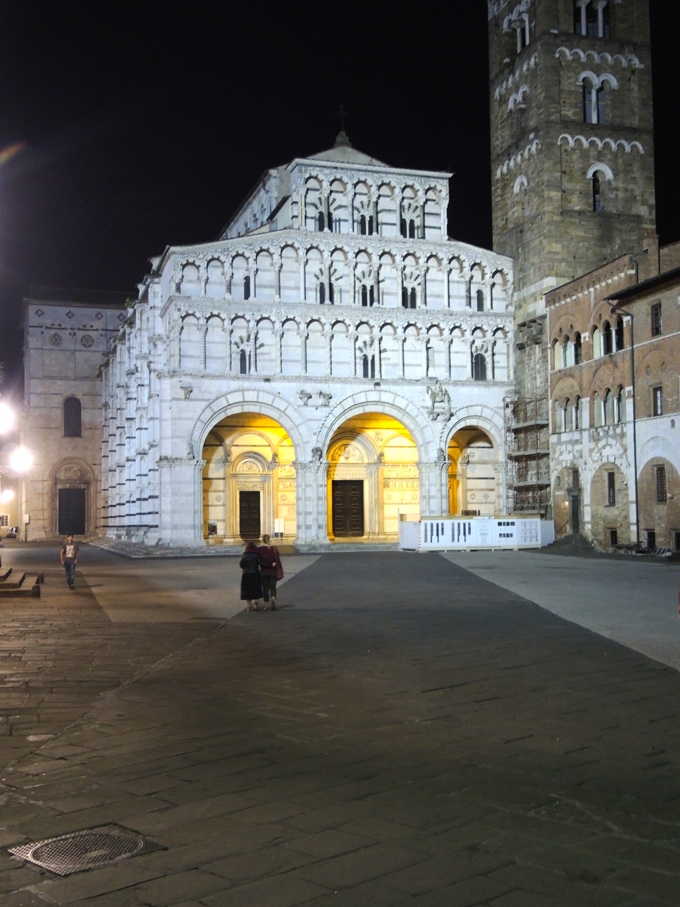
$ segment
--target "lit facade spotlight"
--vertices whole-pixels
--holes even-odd
[[[13,428],[15,419],[13,411],[9,405],[1,401],[0,402],[0,434],[4,434],[8,432]]]
[[[11,455],[9,460],[11,468],[18,473],[23,474],[27,472],[30,469],[33,462],[33,455],[25,446],[21,445],[14,450]]]

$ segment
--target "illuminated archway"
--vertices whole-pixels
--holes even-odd
[[[294,539],[297,531],[296,508],[295,450],[289,435],[279,422],[268,416],[252,412],[244,412],[225,417],[211,428],[203,445],[202,458],[205,462],[202,478],[203,513],[202,520],[203,537],[208,540],[238,545],[245,538],[256,538],[265,533]]]
[[[368,412],[350,417],[337,428],[330,441],[327,457],[328,461],[327,488],[328,537],[335,541],[346,539],[391,540],[398,538],[399,520],[402,515],[415,520],[420,516],[420,489],[418,469],[418,452],[414,439],[406,427],[397,419],[384,413]]]
[[[457,430],[450,440],[448,445],[449,473],[449,510],[452,515],[470,515],[493,516],[500,511],[497,488],[497,476],[498,454],[489,435],[477,426],[470,426]]]

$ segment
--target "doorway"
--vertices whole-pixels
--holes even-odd
[[[85,508],[86,488],[59,488],[58,493],[58,535],[85,535]]]
[[[364,535],[364,512],[363,499],[364,495],[363,480],[332,480],[332,525],[334,537],[356,537]]]
[[[245,540],[259,540],[261,533],[260,510],[260,491],[239,491],[239,530],[241,538]]]

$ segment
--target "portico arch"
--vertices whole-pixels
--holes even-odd
[[[204,539],[238,545],[245,539],[255,539],[266,533],[271,535],[282,534],[283,538],[294,539],[297,531],[296,510],[295,448],[286,429],[275,418],[256,412],[241,412],[225,416],[212,426],[203,445],[201,458],[204,463],[202,474],[202,529]]]
[[[420,515],[420,488],[417,446],[408,428],[395,417],[379,411],[369,411],[351,415],[335,430],[328,444],[327,500],[328,536],[332,541],[355,540],[391,540],[397,538],[400,515],[416,518]]]
[[[493,516],[501,511],[500,502],[502,498],[498,484],[499,465],[498,458],[498,449],[489,433],[479,425],[471,425],[456,429],[448,442],[447,457],[450,463],[448,472],[449,482],[449,512],[454,515],[470,515]]]

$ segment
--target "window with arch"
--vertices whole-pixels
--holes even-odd
[[[476,381],[483,381],[487,380],[487,373],[486,358],[484,354],[479,352],[473,354],[472,363],[472,378]]]
[[[484,292],[482,288],[476,290],[476,306],[478,312],[484,312]]]
[[[608,0],[573,0],[574,20],[574,33],[583,36],[599,38],[608,38],[610,34],[610,10]]]
[[[244,375],[249,373],[249,357],[246,351],[242,349],[239,354],[239,373]]]
[[[320,304],[326,304],[324,303],[334,304],[334,286],[332,281],[327,282],[320,281],[318,285],[318,299]]]
[[[416,308],[417,298],[416,287],[402,287],[402,307],[407,308]]]
[[[601,182],[599,173],[596,170],[592,175],[591,179],[592,185],[592,209],[594,213],[601,213],[604,209],[601,187]]]
[[[244,300],[248,300],[251,295],[251,279],[249,275],[245,275],[243,282],[243,296]]]
[[[624,349],[624,330],[623,319],[620,315],[616,321],[614,327],[614,351],[618,351]]]
[[[582,86],[583,92],[583,112],[584,122],[590,124],[606,124],[608,119],[608,91],[617,85],[611,83],[608,77],[601,78],[598,82],[594,82],[591,77],[583,78]]]
[[[574,364],[576,365],[581,364],[582,360],[582,340],[581,335],[578,331],[574,337],[573,351],[574,357]]]
[[[580,416],[581,398],[577,396],[572,406],[571,413],[571,427],[574,431],[580,429]]]
[[[614,349],[614,335],[609,321],[605,321],[602,327],[601,340],[601,347],[602,345],[601,354],[604,355],[608,355],[612,353]]]
[[[364,354],[362,357],[362,376],[365,378],[375,378],[375,355]]]
[[[614,422],[618,424],[624,421],[625,413],[625,401],[623,389],[620,386],[613,398],[613,412]]]
[[[76,396],[69,396],[64,400],[63,407],[63,433],[64,437],[82,437],[82,410],[81,401]]]
[[[368,285],[362,284],[360,288],[360,299],[362,307],[372,307],[375,303],[375,288],[374,284]]]
[[[374,217],[371,215],[361,214],[359,218],[359,233],[362,235],[373,235],[375,231],[374,228]]]

